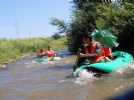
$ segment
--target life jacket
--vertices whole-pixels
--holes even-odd
[[[44,56],[46,55],[42,52],[41,51],[38,55],[39,59],[40,58]]]
[[[86,45],[85,48],[85,53],[88,54],[93,54],[95,52],[96,46],[96,45],[101,43],[98,42],[93,42],[90,52],[87,47]],[[95,59],[91,60],[90,59],[90,63],[95,63],[100,62],[101,59],[104,58],[104,53],[103,48],[101,52]]]
[[[104,52],[104,54],[106,57],[110,57],[113,58],[112,52],[112,48],[103,48]]]
[[[48,50],[45,52],[47,52],[46,56],[49,57],[53,57],[54,55],[54,51],[52,50]]]

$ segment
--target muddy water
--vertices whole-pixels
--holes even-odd
[[[88,73],[84,71],[80,74],[83,74],[78,78],[77,78],[72,75],[73,73],[72,67],[75,61],[76,56],[74,55],[70,55],[69,51],[63,50],[62,50],[58,52],[64,56],[65,57],[61,59],[56,61],[52,61],[41,63],[36,62],[36,55],[29,56],[22,59],[23,60],[16,61],[6,65],[8,69],[0,69],[0,100],[105,100],[105,99],[122,93],[130,89],[130,88],[134,88],[134,63],[131,64],[122,69],[121,68],[114,72],[108,75],[104,76],[100,77],[102,78],[93,77],[92,73]]]

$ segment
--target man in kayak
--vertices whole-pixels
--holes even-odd
[[[38,54],[38,58],[40,58],[44,56],[45,56],[49,58],[57,56],[57,54],[52,50],[51,46],[48,46],[46,51],[43,49],[42,48]]]
[[[56,59],[54,57],[58,56],[62,58],[64,57],[60,55],[53,50],[52,50],[51,46],[48,46],[46,52],[46,57],[51,58],[52,61]]]
[[[77,54],[77,55],[79,58],[74,67],[73,68],[74,72],[76,70],[78,66],[80,66],[83,62],[88,61],[88,63],[91,63],[89,64],[100,62],[105,61],[104,52],[102,45],[101,46],[100,42],[97,42],[92,40],[92,36],[87,34],[84,34],[83,36],[84,48],[83,48],[81,53],[80,50]]]
[[[41,49],[38,54],[37,58],[42,58],[40,57],[46,56],[46,54],[44,50],[45,49]]]
[[[57,56],[57,53],[54,52],[54,50],[52,50],[51,46],[48,46],[46,52],[46,56],[50,58],[50,57],[54,57]]]

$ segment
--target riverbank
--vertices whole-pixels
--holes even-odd
[[[49,45],[52,45],[50,46],[54,49],[52,50],[58,50],[67,49],[66,43],[67,41],[66,37],[62,37],[62,38],[56,40],[52,38],[35,38],[19,39],[13,39],[15,40],[11,39],[10,40],[6,39],[0,38],[0,43],[1,41],[0,48],[1,51],[0,56],[0,67],[2,67],[6,64],[11,62],[14,61],[21,59],[26,56],[33,54],[38,53],[41,48],[45,48],[44,49]]]

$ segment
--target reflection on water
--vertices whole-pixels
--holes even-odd
[[[65,57],[61,59],[56,61],[52,61],[41,63],[36,62],[36,58],[35,60],[36,55],[29,56],[19,61],[13,62],[9,64],[6,65],[8,69],[4,70],[0,69],[0,100],[70,100],[104,100],[104,98],[107,98],[123,92],[133,87],[134,81],[133,73],[134,69],[134,63],[133,63],[126,67],[122,69],[119,69],[106,76],[102,76],[101,78],[94,77],[92,73],[87,73],[85,69],[81,74],[80,77],[74,77],[72,67],[75,61],[76,56],[74,55],[70,55],[69,51],[63,50],[57,52],[64,56]]]

